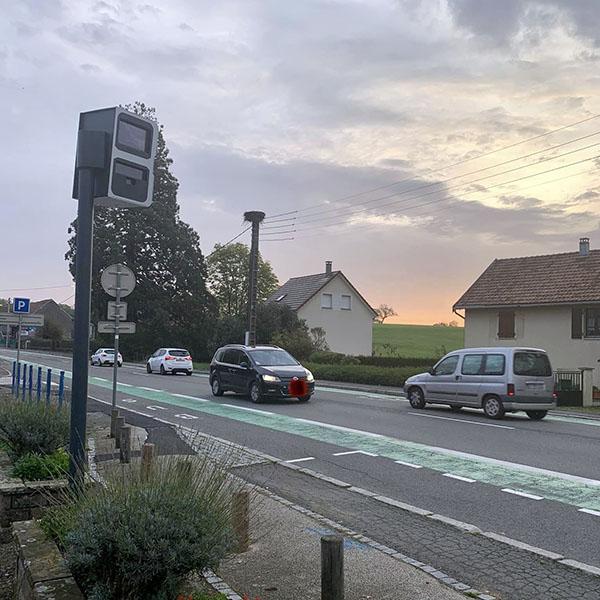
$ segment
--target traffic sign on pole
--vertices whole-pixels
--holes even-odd
[[[13,312],[21,314],[28,314],[30,311],[30,298],[14,298],[13,303]]]
[[[127,303],[122,301],[118,303],[114,301],[108,301],[107,316],[108,320],[114,320],[118,318],[120,320],[125,320],[127,316]]]
[[[99,321],[97,329],[99,333],[127,334],[134,334],[136,331],[136,323],[132,322],[119,322],[117,326],[116,321]],[[115,348],[115,354],[117,351]]]
[[[0,313],[0,325],[18,325],[19,323],[23,326],[28,327],[40,327],[44,325],[44,315],[38,314],[24,314],[26,315]]]
[[[136,283],[135,275],[132,270],[123,264],[117,263],[105,268],[102,273],[101,278],[101,284],[105,292],[113,297],[117,297],[117,288],[119,288],[121,298],[128,296],[134,290]]]

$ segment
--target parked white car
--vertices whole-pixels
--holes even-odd
[[[99,348],[91,357],[90,362],[92,366],[97,365],[97,366],[114,365],[114,359],[115,353],[113,348]],[[119,351],[118,356],[118,366],[121,367],[123,363],[123,359],[121,354]]]
[[[146,369],[148,373],[158,372],[162,375],[169,373],[174,374],[178,372],[182,372],[189,376],[193,374],[193,365],[192,358],[188,350],[179,348],[160,348],[150,356],[147,362]]]

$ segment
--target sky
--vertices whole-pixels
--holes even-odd
[[[600,8],[596,0],[294,0],[181,0],[138,2],[127,0],[23,0],[3,5],[0,23],[0,140],[2,184],[0,191],[0,296],[52,297],[72,304],[73,287],[65,259],[69,225],[77,211],[71,195],[78,112],[139,101],[156,108],[180,183],[181,217],[198,231],[204,253],[242,232],[244,210],[263,210],[268,216],[262,231],[261,249],[282,283],[290,277],[321,272],[327,259],[347,276],[373,306],[385,303],[395,307],[397,322],[425,324],[455,319],[450,307],[494,258],[577,251],[579,236],[590,236],[592,249],[600,247]]]

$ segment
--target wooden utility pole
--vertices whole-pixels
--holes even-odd
[[[246,345],[255,346],[256,342],[256,313],[258,273],[259,237],[259,231],[260,223],[265,219],[265,213],[260,211],[250,211],[244,213],[244,220],[251,223],[252,229],[251,245],[249,263],[248,290],[248,307],[247,312],[248,324],[248,328],[246,336]]]

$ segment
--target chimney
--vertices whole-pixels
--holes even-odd
[[[332,261],[326,261],[325,264],[325,273],[327,274],[331,274],[332,272]]]
[[[579,241],[579,255],[582,257],[588,256],[590,251],[590,249],[589,238],[585,237],[581,237]]]

